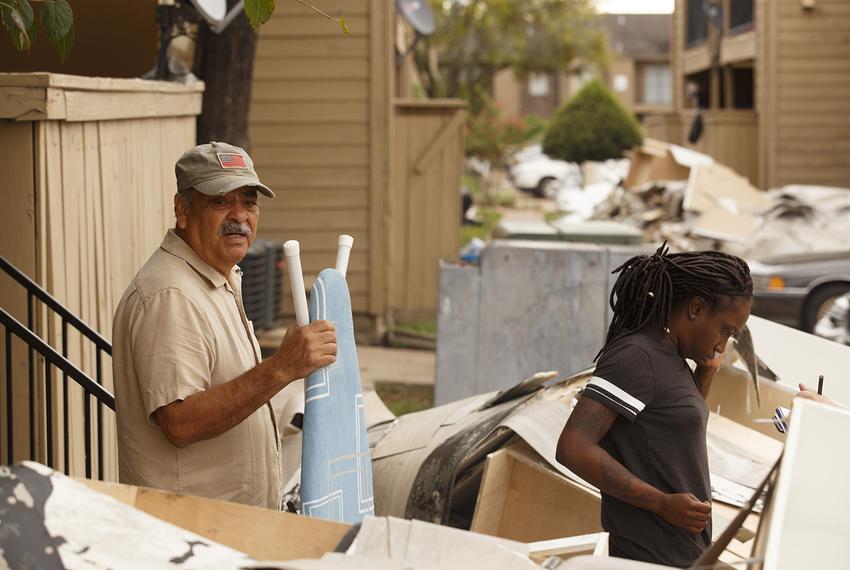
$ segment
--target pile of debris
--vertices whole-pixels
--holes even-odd
[[[846,236],[850,228],[850,189],[815,186],[794,185],[763,192],[729,168],[696,151],[646,138],[642,146],[630,153],[630,167],[621,184],[609,189],[606,197],[600,200],[598,191],[591,192],[595,204],[592,213],[576,208],[570,218],[620,221],[641,229],[648,244],[667,241],[677,250],[721,249],[748,259],[760,259],[798,253],[846,249]]]

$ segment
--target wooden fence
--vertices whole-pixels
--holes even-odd
[[[0,166],[4,175],[2,185],[6,215],[0,231],[0,253],[109,340],[114,310],[132,277],[161,241],[166,229],[173,224],[174,160],[195,142],[195,118],[201,108],[202,84],[187,87],[169,83],[127,79],[118,80],[36,73],[32,74],[0,74]],[[15,460],[29,455],[28,413],[27,350],[16,341],[14,348]],[[82,476],[83,462],[82,392],[72,385],[70,395],[69,473]],[[0,276],[0,295],[3,307],[19,320],[26,323],[26,294],[10,279]],[[95,366],[92,347],[75,333],[68,333],[68,359],[94,378]],[[113,413],[104,414],[108,428],[104,451],[107,478],[116,478],[114,421]],[[61,327],[40,314],[36,331],[55,348],[61,346]],[[46,463],[45,420],[42,413],[35,431],[37,460]],[[65,470],[62,437],[54,448],[53,466]],[[35,389],[37,402],[45,399],[43,368]],[[110,358],[104,359],[105,385],[112,392]],[[62,422],[61,409],[54,407],[53,430]],[[7,458],[5,436],[0,446],[0,457]],[[1,407],[0,425],[6,425],[5,406]],[[57,386],[53,402],[62,402]],[[5,400],[5,366],[1,383]]]
[[[438,304],[438,261],[442,258],[456,258],[458,249],[461,217],[461,180],[463,168],[466,103],[458,100],[432,100],[428,101],[396,100],[394,104],[394,120],[391,132],[390,181],[387,214],[388,274],[388,313],[397,317],[416,316],[435,316]]]

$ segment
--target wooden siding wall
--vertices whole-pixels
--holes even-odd
[[[435,315],[438,304],[438,260],[456,258],[459,245],[461,186],[466,111],[464,102],[444,100],[440,101],[398,101],[395,105],[388,221],[389,281],[389,310],[396,315]]]
[[[679,113],[673,113],[648,117],[642,122],[645,136],[674,144],[687,146],[712,157],[718,162],[730,167],[738,173],[748,178],[758,188],[761,181],[758,166],[758,124],[756,112],[747,110],[723,110],[703,112],[703,133],[697,144],[689,144],[687,140],[694,114],[693,110],[686,110]]]
[[[6,174],[1,194],[13,212],[0,231],[0,253],[33,278],[64,305],[111,341],[113,312],[130,280],[160,243],[166,229],[173,225],[174,161],[195,142],[195,115],[200,108],[200,90],[196,93],[194,113],[177,117],[160,116],[142,119],[78,121],[53,120],[27,121],[0,120],[0,166]],[[26,350],[16,339],[14,349],[15,459],[27,458],[29,449]],[[82,390],[69,381],[70,414],[69,472],[78,476],[84,475],[84,454]],[[68,337],[68,359],[94,378],[96,371],[95,354],[90,342],[72,330]],[[3,307],[26,324],[26,296],[11,279],[0,277]],[[117,479],[114,413],[104,408],[105,441],[104,454],[105,475],[109,479]],[[62,343],[60,320],[48,320],[46,310],[37,315],[37,332],[59,351]],[[61,373],[53,382],[54,426],[62,425]],[[43,414],[36,435],[38,461],[47,462]],[[65,469],[62,438],[55,438],[53,466]],[[110,357],[103,355],[104,384],[112,392]],[[43,368],[41,363],[35,395],[38,400],[45,399]],[[6,463],[6,437],[1,438],[0,457]],[[1,383],[4,403],[6,380],[3,366]],[[100,91],[91,91],[91,98],[97,102]],[[5,432],[5,404],[0,417]],[[123,96],[114,92],[111,97],[119,99]],[[80,102],[86,92],[79,91]]]
[[[758,167],[758,132],[757,113],[749,110],[719,110],[703,112],[704,129],[701,138],[695,145],[687,144],[687,146],[712,157],[718,162],[731,168],[741,175],[747,177],[754,186],[761,187]],[[683,133],[681,139],[685,141],[692,122],[693,113],[685,112],[682,118]]]
[[[818,184],[850,187],[850,50],[850,2],[846,0],[817,0],[812,11],[803,11],[799,0],[763,0],[759,6],[765,11],[763,18],[768,37],[762,42],[764,71],[759,85],[766,91],[761,101],[765,106],[762,113],[762,138],[768,143],[763,153],[765,179],[770,188],[790,184]]]
[[[258,236],[280,242],[295,238],[301,242],[302,264],[308,289],[318,272],[334,264],[338,235],[345,232],[355,238],[347,277],[354,312],[380,313],[384,296],[379,277],[383,248],[382,233],[377,223],[383,220],[383,201],[388,167],[386,156],[390,86],[389,53],[390,3],[373,0],[341,0],[333,5],[344,13],[351,34],[345,36],[338,25],[293,2],[280,6],[271,20],[261,28],[256,55],[250,116],[251,152],[260,178],[276,192],[276,199],[262,203]],[[288,283],[285,279],[284,312],[293,313]]]
[[[644,118],[641,124],[643,131],[645,137],[654,139],[678,145],[683,145],[686,135],[683,128],[683,116],[679,113],[666,113],[664,114],[650,115]]]

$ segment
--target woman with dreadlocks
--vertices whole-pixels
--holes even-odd
[[[665,243],[651,256],[635,256],[613,272],[619,274],[610,296],[613,318],[593,376],[560,435],[557,451],[558,461],[602,490],[602,527],[610,533],[609,548],[612,556],[677,566],[690,566],[711,542],[711,497],[706,440],[708,409],[705,400],[729,338],[744,327],[751,309],[752,282],[747,264],[737,257],[714,251],[669,253]],[[697,362],[693,373],[685,359]]]

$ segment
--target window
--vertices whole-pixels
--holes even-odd
[[[752,29],[754,16],[753,7],[753,0],[730,0],[729,11],[729,27],[731,32],[742,32]]]
[[[549,95],[550,91],[550,79],[548,75],[544,73],[530,73],[528,81],[528,94],[533,97],[545,97]]]
[[[672,103],[672,75],[670,66],[667,64],[646,64],[643,68],[642,102],[646,104],[659,105],[668,105]]]
[[[624,93],[628,91],[629,87],[629,77],[625,74],[616,74],[613,78],[613,87],[614,91],[620,93]]]
[[[690,47],[700,43],[706,40],[708,36],[708,18],[703,7],[703,0],[687,0],[686,23],[687,28],[685,41],[686,47]]]

